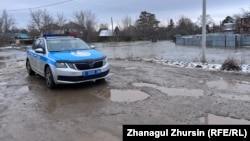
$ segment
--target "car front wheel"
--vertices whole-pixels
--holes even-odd
[[[26,68],[29,75],[34,75],[35,73],[32,69],[30,65],[30,63],[28,59],[27,58],[26,64]]]
[[[56,86],[54,81],[52,72],[51,71],[50,67],[46,67],[45,71],[45,75],[46,83],[47,87],[52,89],[56,87],[54,86]]]

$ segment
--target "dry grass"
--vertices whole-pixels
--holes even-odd
[[[239,64],[236,59],[232,58],[227,58],[223,63],[221,67],[221,70],[234,71],[240,71],[241,69],[241,68]]]

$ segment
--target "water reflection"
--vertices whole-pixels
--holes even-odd
[[[49,89],[46,87],[44,78],[37,76],[31,76],[29,77],[28,78],[28,83],[29,93],[34,95],[35,98],[38,102],[40,108],[49,113],[56,111],[59,108],[70,105],[72,106],[81,105],[83,106],[78,107],[86,112],[90,112],[94,110],[100,109],[100,105],[103,105],[100,103],[100,99],[95,96],[104,93],[109,96],[110,92],[108,82],[104,82],[96,83],[93,82],[89,83],[85,83],[70,85],[60,85],[55,89]]]
[[[155,43],[153,43],[149,41],[145,41],[145,42],[140,41],[138,42],[122,42],[100,43],[94,43],[97,48],[97,49],[102,51],[110,58],[153,58],[169,60],[184,61],[190,62],[193,61],[200,61],[201,55],[201,47],[191,46],[182,46],[178,45],[176,46],[173,42],[167,41],[159,41]],[[207,48],[206,51],[206,58],[209,64],[210,63],[221,63],[229,57],[233,57],[240,61],[240,63],[243,63],[250,64],[250,48],[233,49],[219,48],[214,47],[212,48]]]

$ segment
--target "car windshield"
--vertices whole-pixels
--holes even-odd
[[[52,52],[55,51],[59,51],[76,50],[82,50],[91,49],[91,47],[83,41],[81,39],[77,38],[55,38],[51,39],[47,39],[47,45],[48,51]]]

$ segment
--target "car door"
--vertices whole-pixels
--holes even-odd
[[[30,64],[33,70],[36,72],[38,71],[37,65],[38,61],[38,57],[36,51],[35,53],[35,49],[37,49],[39,45],[40,41],[38,38],[34,43],[33,42],[32,48],[29,53],[29,58]]]
[[[44,40],[40,40],[38,47],[39,48],[43,49],[44,51],[44,53],[37,53],[39,54],[39,58],[37,64],[38,73],[42,75],[44,75],[44,67],[46,63],[46,60],[47,56],[46,56],[45,41]]]

